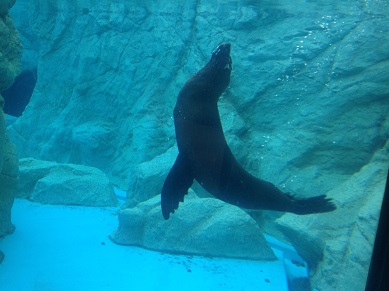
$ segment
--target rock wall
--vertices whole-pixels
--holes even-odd
[[[150,1],[141,1],[129,7],[119,1],[103,1],[96,5],[79,1],[33,1],[29,10],[35,17],[32,29],[40,44],[38,54],[38,81],[33,97],[22,118],[10,129],[23,157],[33,156],[45,160],[86,164],[100,168],[118,185],[132,192],[138,180],[137,166],[167,151],[175,143],[172,112],[177,94],[184,81],[205,64],[215,46],[222,41],[230,41],[232,45],[233,70],[231,85],[220,102],[223,125],[233,151],[247,169],[278,185],[301,195],[324,193],[343,182],[370,160],[373,154],[385,144],[389,127],[387,119],[388,70],[384,70],[388,62],[388,26],[378,4],[352,6],[335,2],[329,7],[317,7],[315,3],[256,7],[233,1],[187,2],[160,6]],[[156,185],[154,192],[158,193],[160,187]]]
[[[14,5],[16,0],[4,0],[0,2],[0,15],[4,16],[4,15],[8,14],[8,10]]]
[[[14,192],[16,188],[18,173],[18,160],[16,154],[16,147],[10,142],[6,127],[6,119],[3,111],[4,99],[0,94],[0,237],[1,237],[13,231],[14,227],[11,222],[11,210],[14,198]],[[15,1],[2,1],[0,4],[0,93],[12,85],[14,79],[20,71],[21,48],[21,44],[16,30],[12,23],[12,21],[8,14],[8,10]],[[2,257],[1,252],[0,257]]]
[[[20,73],[20,65],[22,52],[22,48],[18,33],[13,23],[11,18],[8,13],[8,9],[16,2],[14,1],[5,0],[0,2],[0,93],[6,89],[11,86],[14,81],[15,77]]]
[[[160,192],[164,178],[174,160],[175,143],[172,114],[177,94],[185,80],[206,63],[217,44],[228,40],[232,45],[233,69],[231,83],[219,104],[224,131],[233,152],[244,167],[254,174],[272,182],[283,189],[301,196],[308,196],[329,193],[339,202],[339,208],[345,208],[344,202],[354,195],[354,189],[344,186],[354,182],[357,174],[368,167],[374,156],[385,148],[389,134],[389,41],[388,6],[383,1],[277,1],[277,5],[265,0],[259,7],[253,1],[185,1],[159,4],[154,1],[134,1],[129,6],[123,1],[101,1],[97,3],[76,0],[48,1],[31,1],[24,17],[35,19],[23,32],[40,45],[27,46],[28,55],[38,58],[30,61],[38,66],[38,81],[32,98],[23,115],[9,130],[22,156],[98,167],[109,176],[112,182],[127,190],[132,201],[144,201]],[[313,259],[305,255],[320,270],[326,270],[336,255],[321,245]],[[373,191],[353,205],[353,216],[371,207],[378,208]],[[331,227],[330,217],[323,216],[324,221],[312,236],[317,238],[325,227]],[[315,279],[318,285],[329,286],[324,279],[326,272],[317,272]],[[377,171],[385,171],[389,163],[387,155],[380,164],[373,164]],[[366,178],[360,186],[371,190],[377,180]],[[372,226],[376,223],[377,210],[368,218]],[[342,232],[341,240],[349,240],[351,232]],[[340,282],[334,279],[332,287]],[[361,271],[368,272],[365,264]]]
[[[389,141],[383,149],[377,152],[369,163],[345,182],[332,190],[328,194],[336,199],[338,210],[334,212],[322,215],[296,216],[287,213],[277,221],[283,232],[296,247],[299,253],[309,263],[312,268],[313,281],[315,286],[321,286],[322,290],[333,290],[334,286],[341,290],[363,290],[367,277],[377,227],[388,168],[389,146]],[[339,272],[339,270],[347,270],[347,272]]]
[[[3,99],[0,94],[0,237],[13,232],[14,228],[11,221],[11,211],[14,199],[18,176],[18,161],[15,146],[10,142],[8,134],[6,130],[6,123],[4,114],[2,110],[3,104]]]

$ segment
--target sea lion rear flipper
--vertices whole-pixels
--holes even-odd
[[[161,198],[161,205],[163,217],[167,220],[169,217],[170,213],[174,213],[174,211],[178,208],[179,202],[183,202],[185,196],[188,192],[189,187],[192,185],[194,178],[191,164],[188,159],[181,154],[179,154],[165,181],[162,189]]]
[[[294,200],[294,208],[292,212],[301,215],[330,212],[335,210],[337,209],[336,205],[331,198],[329,198],[325,195],[319,195],[321,196],[316,196],[308,198],[302,199],[291,198]],[[291,197],[293,196],[289,195],[287,196]]]

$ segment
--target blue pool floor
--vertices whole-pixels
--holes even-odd
[[[283,246],[279,249],[273,248],[279,260],[271,262],[266,262],[190,256],[180,256],[150,251],[138,247],[120,246],[113,243],[108,237],[111,232],[117,228],[117,208],[95,208],[89,207],[44,205],[16,198],[13,209],[13,223],[17,226],[14,233],[0,240],[0,248],[5,254],[5,258],[0,267],[0,285],[2,291],[23,290],[49,291],[76,290],[237,290],[274,290],[279,291],[288,290],[284,254],[288,253]]]

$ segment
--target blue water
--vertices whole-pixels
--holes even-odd
[[[286,270],[284,266],[293,251],[285,252],[277,249],[277,245],[273,242],[279,260],[272,262],[263,262],[201,257],[197,256],[181,256],[154,252],[135,247],[124,247],[116,245],[107,237],[108,233],[117,226],[116,208],[96,208],[53,206],[33,203],[22,200],[16,200],[13,210],[14,222],[17,226],[15,233],[0,242],[1,249],[6,253],[6,257],[0,268],[0,283],[3,290],[101,290],[167,290],[287,290]],[[289,276],[307,277],[305,272],[291,263],[292,269],[288,269]]]
[[[188,1],[153,3],[156,1],[102,1],[95,3],[74,0],[50,1],[18,0],[9,12],[23,46],[20,75],[13,87],[3,91],[8,132],[21,160],[19,188],[15,192],[16,200],[12,210],[12,219],[17,231],[0,240],[0,248],[6,258],[0,266],[0,290],[309,290],[310,286],[319,290],[364,290],[389,162],[389,19],[389,4],[385,1]],[[278,260],[270,261],[236,259],[233,254],[228,258],[193,256],[169,253],[177,242],[167,240],[169,232],[156,241],[153,249],[158,249],[160,241],[168,241],[161,252],[147,250],[138,246],[118,245],[108,238],[119,227],[118,209],[136,210],[138,203],[148,201],[159,195],[166,177],[177,155],[173,113],[178,94],[184,83],[207,63],[218,44],[230,42],[232,63],[231,80],[218,102],[220,118],[228,145],[239,163],[250,173],[299,198],[305,198],[327,194],[339,208],[329,214],[297,215],[271,211],[249,211],[247,217],[254,219]],[[76,170],[72,173],[30,166],[24,158],[67,164],[90,166],[103,172],[111,190],[115,187],[120,203],[117,207],[93,207],[48,204],[42,197],[91,190],[72,183],[83,175]],[[141,225],[156,211],[155,225],[161,225],[160,206],[146,213]],[[199,184],[191,187],[200,198],[211,197]],[[200,224],[187,226],[183,220],[184,234],[205,226]],[[182,202],[173,217],[180,217],[188,203]],[[55,179],[55,175],[68,182],[62,185]],[[154,229],[144,228],[152,234]]]

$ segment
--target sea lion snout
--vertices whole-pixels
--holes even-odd
[[[229,43],[224,43],[226,44],[221,44],[217,47],[216,48],[213,52],[213,55],[219,55],[217,54],[221,53],[229,55],[230,53],[231,48],[231,44]]]
[[[232,69],[232,60],[230,56],[231,44],[229,43],[224,43],[226,44],[221,44],[213,51],[211,61],[212,59],[215,63],[217,68],[220,69],[228,69],[230,72]]]

